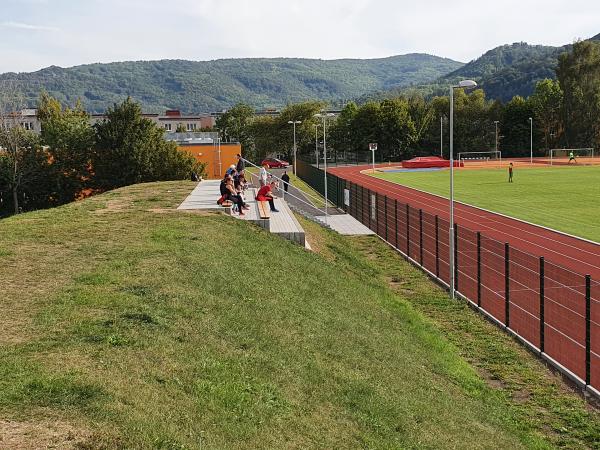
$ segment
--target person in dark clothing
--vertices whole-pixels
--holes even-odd
[[[512,161],[509,165],[508,171],[509,175],[509,183],[512,183],[513,181],[513,165]]]
[[[227,190],[227,195],[226,199],[237,205],[238,210],[240,217],[245,215],[243,211],[246,209],[249,209],[249,206],[245,204],[242,197],[236,193],[234,186],[233,181],[230,177],[226,182],[225,187]]]
[[[284,183],[284,190],[287,194],[288,190],[288,189],[290,178],[286,171],[285,170],[281,178]]]
[[[237,159],[236,171],[239,173],[240,173],[245,170],[245,163],[241,155],[242,154],[238,154],[236,155]]]

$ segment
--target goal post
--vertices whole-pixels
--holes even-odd
[[[486,161],[495,160],[502,161],[502,154],[499,150],[497,151],[493,151],[471,152],[458,152],[458,158],[460,162],[469,161]]]
[[[594,148],[580,148],[568,149],[562,148],[564,149],[552,149],[549,151],[550,161],[550,165],[553,165],[553,163],[566,159],[570,159],[571,153],[576,158],[594,158]]]

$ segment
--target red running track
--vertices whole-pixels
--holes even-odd
[[[502,242],[508,242],[510,246],[538,257],[542,256],[549,261],[583,275],[589,274],[595,280],[600,280],[600,244],[591,242],[498,214],[475,207],[455,202],[455,223],[474,231],[478,231],[487,236]],[[329,170],[332,174],[379,193],[406,203],[447,220],[449,216],[448,200],[440,197],[360,173],[371,166],[350,166],[333,168]]]

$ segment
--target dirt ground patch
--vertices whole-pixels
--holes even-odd
[[[0,420],[0,446],[3,450],[58,449],[75,449],[84,447],[89,441],[90,434],[85,431],[79,430],[69,424],[62,422],[30,422],[8,421]]]

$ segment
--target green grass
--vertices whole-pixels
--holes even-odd
[[[477,366],[466,361],[478,352],[464,353],[460,337],[445,338],[443,326],[423,314],[432,305],[449,305],[445,294],[374,238],[348,239],[304,222],[317,252],[312,253],[250,225],[224,216],[183,213],[172,210],[195,185],[184,182],[133,186],[60,208],[0,220],[0,283],[3,287],[0,323],[0,437],[5,420],[27,429],[27,424],[68,423],[68,442],[78,441],[81,448],[549,448],[564,442],[574,448],[592,447],[600,435],[598,417],[575,395],[556,388],[531,405],[518,403],[488,383]],[[492,331],[486,345],[495,347],[503,362],[519,365],[508,357],[514,353],[531,362],[506,337]],[[530,386],[536,386],[547,372],[534,361]],[[446,317],[468,311],[452,302]],[[470,322],[476,331],[481,318]],[[29,447],[26,435],[20,447]]]
[[[526,168],[515,168],[514,183],[507,183],[507,169],[455,170],[455,198],[460,201],[592,240],[600,243],[600,210],[597,205],[600,194],[600,166],[572,167],[560,167]],[[449,193],[449,178],[448,171],[376,174],[379,178],[447,197]]]

